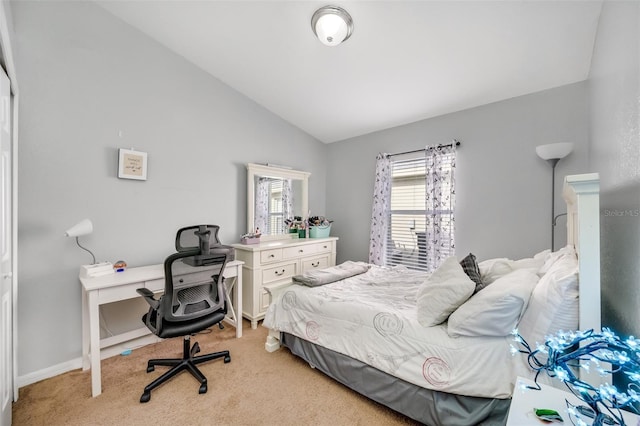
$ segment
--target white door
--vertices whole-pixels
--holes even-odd
[[[11,113],[10,83],[6,73],[0,67],[0,291],[0,411],[0,426],[7,426],[11,424],[13,393],[13,299],[12,287],[13,283],[12,258],[12,190]]]

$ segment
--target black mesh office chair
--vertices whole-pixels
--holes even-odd
[[[140,402],[149,402],[151,395],[151,391],[184,370],[189,371],[200,383],[199,393],[207,393],[207,379],[195,365],[219,358],[224,358],[225,363],[231,362],[229,351],[224,351],[198,356],[194,356],[201,350],[197,342],[191,346],[190,335],[217,324],[223,329],[221,322],[227,314],[224,281],[222,275],[228,256],[223,253],[213,253],[203,252],[203,246],[209,247],[202,240],[210,238],[210,230],[203,226],[184,228],[179,231],[176,241],[178,252],[168,257],[164,262],[165,280],[165,292],[159,299],[155,299],[153,293],[146,288],[136,289],[150,305],[149,311],[141,319],[153,333],[162,338],[184,336],[183,349],[183,357],[171,359],[152,359],[148,361],[147,372],[153,372],[156,365],[173,367],[144,388]],[[179,246],[181,232],[192,230],[200,238],[200,247],[191,247]]]

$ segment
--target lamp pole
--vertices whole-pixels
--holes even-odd
[[[551,215],[551,250],[555,250],[555,173],[555,169],[558,161],[570,154],[573,149],[573,143],[567,142],[559,143],[540,145],[536,147],[536,152],[539,157],[549,163],[552,168],[552,182]]]
[[[553,159],[548,159],[547,162],[551,165],[552,169],[552,188],[551,195],[552,193],[551,202],[551,251],[553,252],[555,249],[555,189],[555,169],[557,164],[560,159],[558,157]]]

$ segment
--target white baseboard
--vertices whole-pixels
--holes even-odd
[[[42,380],[50,378],[73,370],[82,368],[82,356],[78,358],[23,375],[16,378],[18,388],[32,384]],[[119,355],[128,350],[134,350],[143,346],[161,341],[161,339],[152,334],[144,336],[119,344],[101,350],[101,359],[105,359],[114,356]]]
[[[17,377],[17,382],[18,388],[49,378],[56,376],[75,369],[82,368],[82,358],[78,356],[78,358],[40,370]]]

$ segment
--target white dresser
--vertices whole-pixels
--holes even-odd
[[[251,321],[251,327],[255,329],[259,320],[264,318],[269,302],[269,295],[263,285],[290,281],[294,275],[298,275],[310,270],[324,268],[335,265],[336,259],[336,247],[337,237],[327,237],[329,238],[273,240],[251,245],[233,244],[236,251],[236,260],[243,261],[242,315]]]

